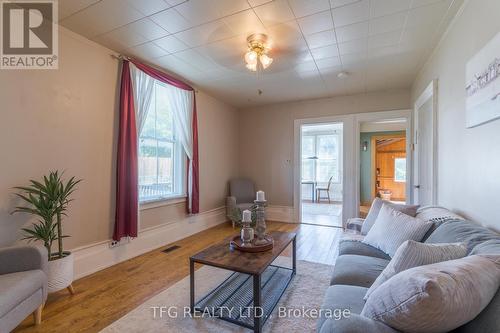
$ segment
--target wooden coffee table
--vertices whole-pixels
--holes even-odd
[[[190,305],[192,313],[200,311],[238,325],[252,329],[256,332],[261,332],[262,327],[283,294],[296,272],[296,234],[288,232],[270,232],[274,240],[274,246],[272,250],[259,253],[248,253],[229,248],[229,239],[216,244],[190,257]],[[195,302],[195,273],[194,266],[195,262],[224,269],[235,272],[196,303]],[[292,255],[292,269],[271,264],[285,249],[291,243],[293,244]]]

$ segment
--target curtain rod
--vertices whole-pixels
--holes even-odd
[[[129,60],[130,58],[121,54],[110,54],[111,57],[118,60]]]
[[[127,56],[120,54],[110,54],[111,57],[117,60],[130,60],[131,58]],[[195,93],[199,93],[199,90],[197,88],[193,87]]]

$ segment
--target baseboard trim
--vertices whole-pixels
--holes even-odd
[[[266,208],[266,219],[272,221],[284,222],[291,223],[297,223],[297,221],[294,221],[294,210],[292,206],[277,206],[271,205]]]
[[[183,219],[170,223],[164,224],[139,231],[138,237],[133,239],[129,242],[120,246],[110,248],[110,244],[111,240],[104,241],[89,245],[73,249],[72,251],[75,257],[74,270],[75,280],[153,250],[225,222],[228,220],[226,216],[225,207],[221,207],[192,216],[187,216]]]

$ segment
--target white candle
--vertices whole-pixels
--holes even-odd
[[[256,196],[256,200],[259,201],[265,201],[265,195],[264,191],[257,191]]]
[[[251,211],[249,210],[244,210],[242,214],[242,222],[251,222]]]

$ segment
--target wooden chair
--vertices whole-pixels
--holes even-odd
[[[331,176],[326,187],[316,187],[316,199],[318,203],[320,202],[321,198],[321,193],[322,191],[326,191],[328,202],[331,203],[330,197],[329,193],[333,176]]]

